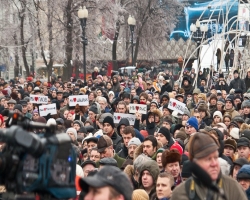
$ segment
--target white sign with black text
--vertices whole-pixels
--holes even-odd
[[[114,113],[113,115],[114,123],[117,124],[119,123],[122,118],[124,118],[128,119],[129,122],[131,126],[133,126],[135,122],[136,116],[132,114],[117,113]]]
[[[175,99],[171,98],[170,99],[168,106],[169,109],[176,111],[181,114],[183,114],[186,106],[185,104]]]
[[[48,116],[46,115],[50,114],[52,115],[57,114],[56,105],[54,102],[53,104],[43,105],[39,106],[39,110],[40,116]]]
[[[72,96],[69,96],[69,106],[76,106],[78,104],[80,106],[88,106],[89,104],[89,102],[88,95],[76,95]]]
[[[137,112],[143,114],[147,114],[147,105],[141,104],[129,104],[129,113],[136,113]]]
[[[47,104],[48,102],[48,96],[34,95],[30,95],[30,101],[31,103],[42,104]]]

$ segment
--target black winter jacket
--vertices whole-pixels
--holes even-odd
[[[238,78],[235,79],[230,82],[229,89],[230,91],[233,87],[233,89],[241,89],[244,94],[246,91],[246,86],[244,81],[238,77]]]

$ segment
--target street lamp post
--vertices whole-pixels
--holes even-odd
[[[136,24],[136,21],[134,17],[130,15],[128,19],[128,25],[130,26],[131,36],[131,47],[132,51],[131,49],[132,53],[132,66],[134,66],[134,59],[133,44],[133,40],[134,28]]]
[[[83,44],[83,63],[84,79],[84,84],[86,84],[86,46],[88,43],[88,41],[86,37],[86,31],[85,33],[86,24],[88,16],[88,11],[85,6],[84,7],[79,9],[78,12],[78,16],[81,24],[82,32],[82,36],[81,34],[82,41],[81,41]]]
[[[199,57],[200,53],[200,49],[201,41],[206,37],[206,33],[208,30],[208,26],[206,25],[201,25],[199,20],[197,20],[195,25],[194,23],[193,25],[193,22],[190,26],[190,29],[193,34],[193,36],[192,37],[197,44],[197,69],[196,82],[196,86],[197,84],[197,79],[200,68],[200,61]]]

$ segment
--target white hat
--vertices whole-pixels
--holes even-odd
[[[159,76],[159,78],[158,79],[162,81],[165,80],[163,76]]]
[[[223,117],[221,112],[219,111],[215,111],[213,115],[213,118],[216,116],[220,117],[221,120],[223,120]]]
[[[50,118],[47,122],[46,126],[47,125],[50,125],[48,126],[52,125],[56,126],[57,124],[55,119],[54,118]]]
[[[139,146],[141,143],[141,142],[138,138],[134,137],[129,141],[128,146],[129,147],[131,145],[135,145]]]
[[[234,138],[235,139],[239,139],[239,128],[232,128],[232,130],[230,132],[230,136]]]

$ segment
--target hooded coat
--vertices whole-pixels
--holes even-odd
[[[112,79],[114,79],[112,80],[116,79],[116,83],[113,82],[113,86],[112,90],[115,94],[116,98],[117,97],[120,91],[120,84],[118,78],[117,74],[116,76],[115,74]]]
[[[142,175],[145,170],[147,170],[150,174],[151,175],[153,180],[153,184],[154,186],[149,195],[149,199],[151,199],[154,195],[155,197],[156,188],[156,184],[157,178],[160,172],[158,165],[155,161],[151,160],[144,162],[143,164],[139,170],[140,170],[139,183],[139,188],[144,189],[143,185],[142,184]]]

